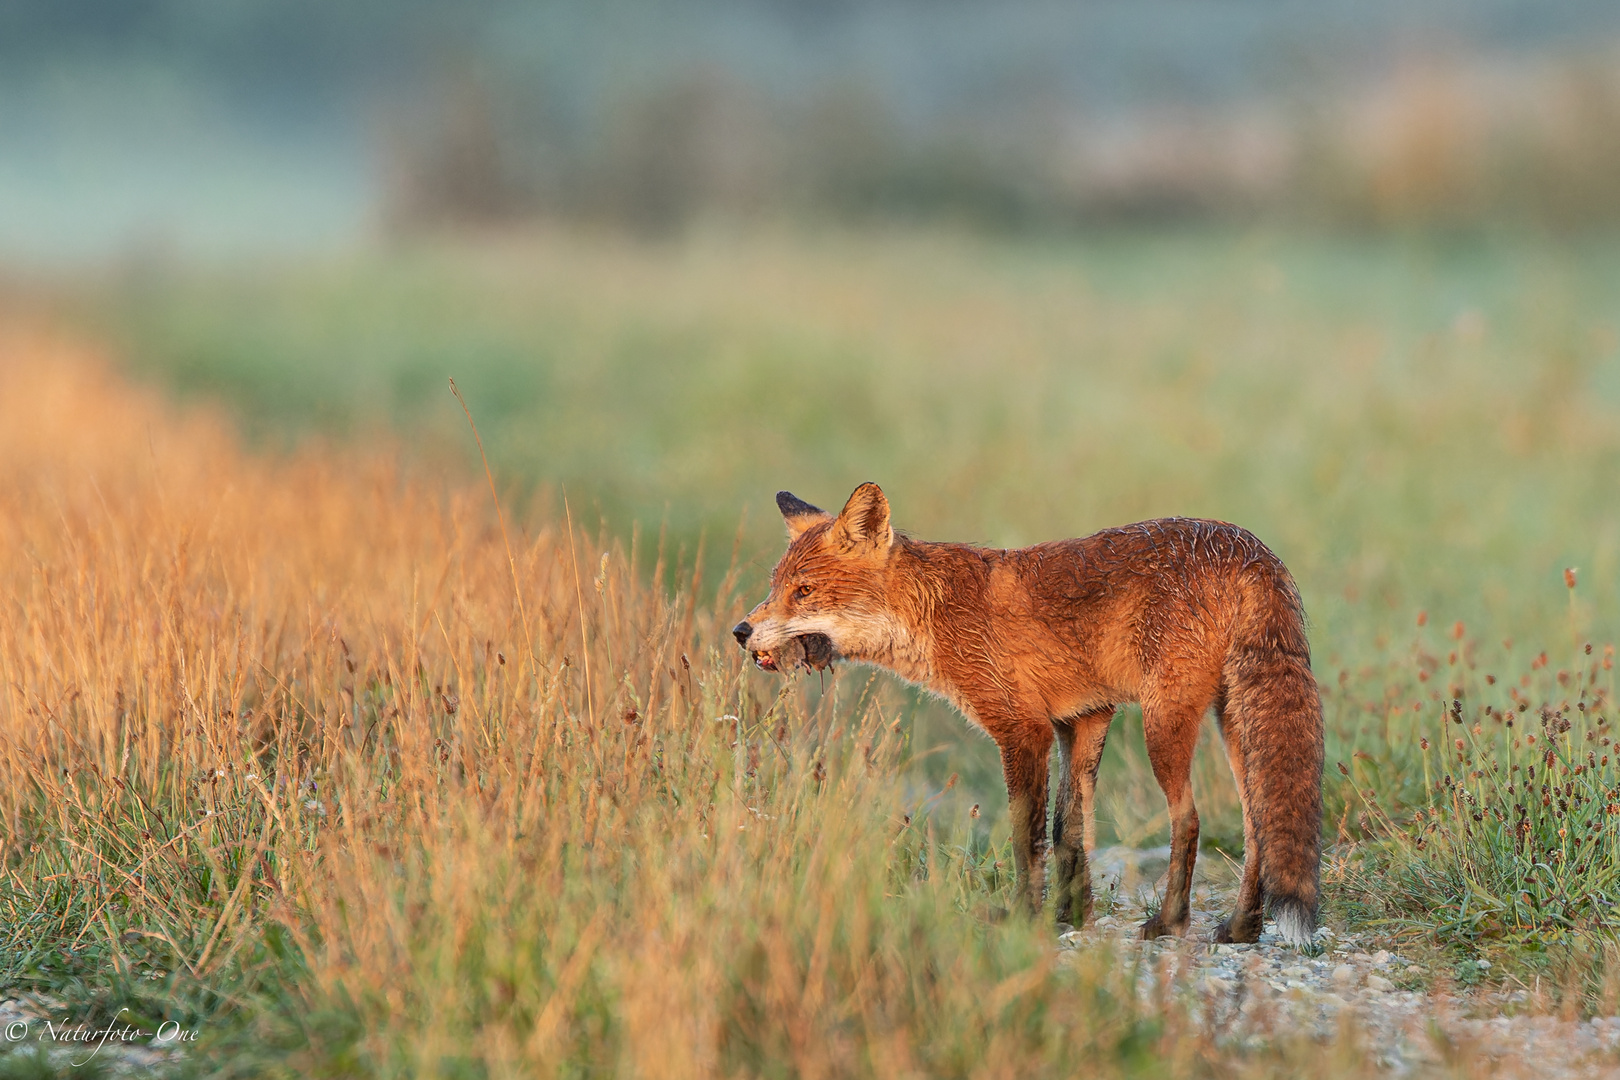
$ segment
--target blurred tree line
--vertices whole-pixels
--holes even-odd
[[[1583,0],[1563,4],[1270,0],[1151,0],[1142,4],[885,0],[468,0],[454,5],[418,0],[15,0],[0,7],[0,92],[25,111],[30,87],[109,67],[158,70],[228,104],[246,125],[290,125],[343,113],[380,162],[382,219],[392,231],[436,229],[546,215],[605,220],[656,233],[702,217],[958,218],[1001,228],[1116,219],[1288,217],[1354,226],[1465,226],[1506,221],[1575,229],[1620,220],[1620,4]]]
[[[446,85],[441,101],[394,128],[388,145],[387,222],[396,230],[544,215],[600,219],[660,233],[702,217],[955,218],[994,228],[1125,220],[1281,218],[1352,227],[1468,227],[1496,223],[1570,229],[1620,222],[1620,49],[1609,48],[1527,63],[1478,58],[1426,57],[1362,85],[1299,100],[1176,106],[1105,118],[1042,103],[996,118],[951,118],[926,126],[908,125],[873,87],[851,82],[798,101],[781,100],[720,69],[700,69],[619,98],[597,127],[573,136],[488,82],[470,78]]]

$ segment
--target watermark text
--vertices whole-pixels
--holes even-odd
[[[172,1020],[164,1021],[152,1032],[123,1020],[124,1015],[130,1011],[127,1007],[119,1010],[111,1022],[98,1026],[63,1018],[14,1019],[0,1031],[6,1043],[15,1045],[31,1039],[39,1043],[81,1048],[87,1051],[83,1056],[69,1062],[75,1068],[92,1061],[105,1046],[142,1046],[155,1049],[173,1048],[195,1041],[198,1033]]]

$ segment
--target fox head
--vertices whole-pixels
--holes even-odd
[[[857,488],[836,517],[784,491],[775,496],[788,528],[789,546],[773,571],[769,596],[732,630],[736,639],[763,670],[778,671],[800,664],[821,669],[835,659],[875,659],[884,652],[894,624],[888,608],[888,565],[896,543],[886,498],[876,483],[866,483]]]

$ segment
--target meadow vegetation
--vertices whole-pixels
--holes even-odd
[[[1273,232],[1105,233],[1052,242],[992,240],[944,231],[732,233],[717,229],[660,245],[592,233],[546,231],[473,245],[410,248],[298,268],[188,274],[145,270],[104,289],[91,314],[141,373],[181,392],[223,399],[264,443],[315,433],[360,440],[399,431],[415,459],[477,470],[464,418],[444,388],[453,375],[469,399],[509,503],[556,521],[569,494],[575,521],[621,539],[667,533],[671,566],[699,560],[705,599],[726,572],[739,529],[738,592],[754,596],[783,543],[772,494],[783,487],[825,506],[868,479],[885,486],[900,527],[922,537],[1017,545],[1165,514],[1236,520],[1267,540],[1296,574],[1313,624],[1317,670],[1340,702],[1334,754],[1382,750],[1415,699],[1434,708],[1446,687],[1416,684],[1419,610],[1470,627],[1478,649],[1519,641],[1504,666],[1545,649],[1569,669],[1578,645],[1614,636],[1604,605],[1620,574],[1620,514],[1609,494],[1620,457],[1620,251],[1601,238],[1579,244],[1521,236],[1329,238]],[[965,800],[993,803],[995,753],[940,706],[918,708],[932,786],[956,771],[973,781]],[[1235,846],[1240,834],[1229,778],[1217,754],[1198,777],[1206,833]],[[1103,834],[1143,843],[1165,826],[1155,791],[1111,806]],[[1138,742],[1115,738],[1109,761],[1144,776]],[[1572,605],[1560,575],[1568,566],[1582,574]]]
[[[728,634],[781,548],[774,490],[836,505],[862,479],[883,483],[901,526],[925,537],[1017,544],[1160,514],[1213,515],[1253,528],[1296,572],[1309,614],[1328,727],[1328,917],[1424,941],[1463,984],[1542,976],[1548,1007],[1614,1009],[1617,783],[1612,648],[1620,514],[1610,493],[1620,454],[1620,259],[1611,245],[1516,239],[1358,240],[1208,233],[1014,243],[942,233],[696,235],[667,245],[549,232],[288,269],[194,275],[154,269],[76,296],[57,311],[103,334],[146,382],[227,402],[227,411],[176,406],[60,338],[12,329],[0,344],[0,671],[5,982],[87,1007],[186,1018],[212,1033],[194,1064],[239,1073],[515,1076],[539,1072],[776,1075],[1008,1074],[1060,1067],[1145,1075],[1363,1067],[1352,1049],[1281,1045],[1243,1054],[1193,1027],[1178,1002],[1139,997],[1132,968],[1103,948],[1059,964],[1046,927],[991,920],[1011,884],[994,749],[938,706],[859,669],[785,681],[746,669]],[[1155,843],[1166,824],[1129,709],[1103,763],[1099,828],[1105,842]],[[1242,833],[1222,755],[1204,752],[1194,778],[1208,844],[1235,853]],[[464,389],[489,449],[506,518],[498,516],[446,375]]]
[[[1130,972],[1101,951],[1075,967],[1058,963],[1047,926],[993,924],[986,914],[1011,883],[999,852],[975,849],[899,782],[911,747],[903,702],[860,676],[836,678],[818,698],[750,675],[724,632],[737,610],[729,582],[708,602],[648,585],[665,556],[536,520],[507,534],[479,484],[422,485],[378,454],[314,452],[271,463],[243,456],[217,422],[180,419],[94,361],[51,339],[10,337],[5,343],[3,460],[16,478],[4,500],[4,636],[5,985],[47,993],[62,1012],[99,1024],[123,1009],[149,1031],[167,1018],[205,1035],[188,1068],[226,1075],[966,1075],[1073,1064],[1107,1074],[1181,1075],[1227,1058],[1168,1006],[1139,1001]],[[1284,1046],[1254,1062],[1261,1070],[1305,1051]]]

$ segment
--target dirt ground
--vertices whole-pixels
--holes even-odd
[[[1101,848],[1092,855],[1092,868],[1103,914],[1084,930],[1061,933],[1059,950],[1076,950],[1108,938],[1144,965],[1141,993],[1185,995],[1198,1022],[1208,1026],[1219,1042],[1244,1043],[1304,1032],[1324,1040],[1344,1030],[1359,1042],[1370,1060],[1394,1076],[1422,1076],[1442,1070],[1506,1077],[1620,1077],[1620,1016],[1580,1020],[1536,1013],[1534,996],[1526,990],[1482,989],[1447,993],[1423,989],[1432,983],[1419,962],[1382,945],[1373,934],[1341,934],[1325,928],[1317,934],[1323,952],[1314,957],[1280,944],[1269,922],[1258,945],[1214,945],[1209,940],[1215,925],[1228,914],[1235,885],[1234,869],[1208,853],[1201,857],[1194,890],[1192,931],[1187,938],[1140,942],[1136,932],[1168,860],[1169,849]]]

